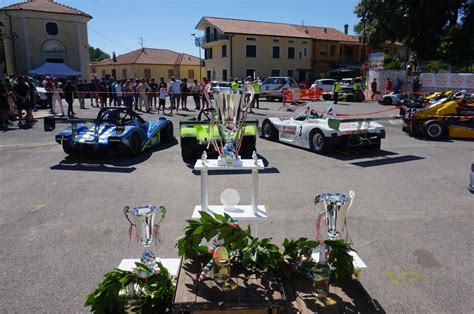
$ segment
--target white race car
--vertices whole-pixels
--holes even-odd
[[[278,118],[268,118],[263,121],[261,135],[264,139],[271,140],[278,140],[282,142],[309,149],[319,154],[326,154],[332,152],[336,147],[345,145],[350,147],[359,146],[369,146],[379,150],[381,146],[381,139],[385,137],[385,128],[380,124],[374,122],[375,118],[349,119],[339,119],[330,117],[331,106],[326,113],[319,114],[312,110],[308,107],[305,111],[298,114],[292,118],[286,118],[282,120]]]

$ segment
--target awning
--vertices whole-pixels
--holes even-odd
[[[82,73],[74,70],[69,67],[63,63],[46,63],[41,66],[28,72],[32,75],[45,75],[57,77],[80,76],[82,75]]]

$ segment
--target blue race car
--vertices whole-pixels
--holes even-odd
[[[45,118],[44,124],[45,131],[51,131],[55,129],[55,124],[56,120],[71,123],[71,126],[58,133],[55,138],[56,142],[62,145],[63,149],[66,154],[74,154],[80,152],[105,151],[114,151],[124,156],[136,156],[147,148],[163,143],[170,142],[173,138],[173,127],[172,122],[164,118],[157,120],[146,121],[133,111],[123,107],[107,107],[100,110],[96,119],[57,119],[53,117],[49,117]]]

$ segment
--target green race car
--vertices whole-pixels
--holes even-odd
[[[180,121],[180,135],[181,151],[183,160],[189,161],[195,160],[201,156],[203,151],[207,151],[208,154],[213,153],[217,153],[212,144],[208,146],[210,136],[217,140],[222,139],[217,125],[213,126],[212,132],[210,132],[210,126],[209,121]],[[243,126],[244,130],[243,131],[242,142],[240,147],[239,154],[242,158],[251,158],[253,151],[256,151],[256,140],[258,132],[258,120],[253,121],[246,121]]]

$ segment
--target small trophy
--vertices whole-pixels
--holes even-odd
[[[217,284],[224,290],[229,289],[230,271],[230,259],[229,254],[226,248],[222,246],[216,248],[213,254],[214,268],[214,279]]]
[[[245,120],[247,112],[250,107],[255,95],[255,92],[251,84],[246,84],[244,87],[238,90],[228,88],[215,90],[213,93],[214,102],[212,104],[215,109],[216,113],[210,125],[217,124],[220,136],[225,142],[213,140],[213,145],[218,148],[219,155],[218,162],[218,166],[232,165],[237,166],[241,166],[242,162],[238,153],[241,143],[243,135],[243,124]]]
[[[132,239],[133,229],[135,226],[135,236],[144,246],[144,250],[140,260],[140,262],[148,267],[153,272],[138,271],[136,272],[138,277],[147,278],[160,272],[156,262],[157,258],[149,247],[154,239],[156,247],[158,239],[159,241],[159,225],[163,220],[166,213],[165,207],[161,206],[158,208],[153,205],[144,205],[130,209],[127,205],[124,209],[124,214],[126,218],[130,223],[129,234],[129,238]]]
[[[316,196],[315,201],[316,205],[320,204],[321,212],[318,216],[316,226],[316,240],[327,239],[333,240],[342,239],[349,243],[351,243],[347,230],[346,217],[347,212],[351,206],[355,195],[353,191],[349,191],[349,196],[341,193],[327,193]],[[325,221],[322,227],[321,225],[321,221]]]

